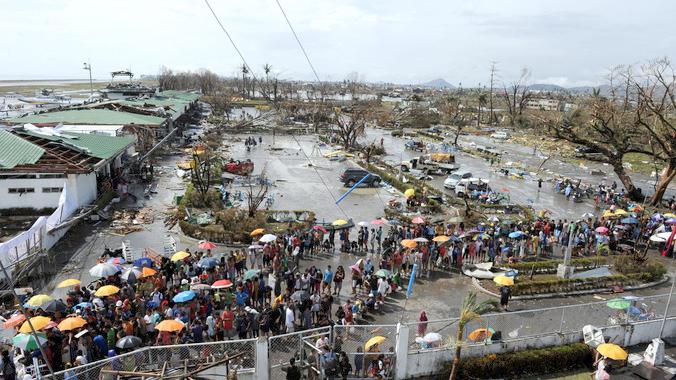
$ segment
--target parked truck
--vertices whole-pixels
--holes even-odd
[[[405,172],[414,171],[416,170],[428,175],[437,174],[448,174],[460,167],[454,163],[455,161],[453,154],[441,153],[433,153],[433,154],[416,157],[401,163],[401,170]]]

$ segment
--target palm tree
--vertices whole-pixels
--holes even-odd
[[[488,98],[487,100],[487,95],[484,93],[480,93],[478,98],[479,104],[478,108],[478,112],[477,127],[480,127],[481,115],[481,109],[486,105]]]
[[[265,89],[263,96],[264,95],[269,101],[269,84],[270,86],[269,77],[269,73],[271,72],[272,68],[272,66],[270,64],[266,63],[263,67],[266,78],[266,82],[264,87]]]
[[[246,73],[247,75],[249,71],[246,65],[247,64],[242,64],[241,68],[243,80],[242,78],[242,84],[243,96],[246,96]]]
[[[455,345],[455,355],[449,380],[455,380],[460,362],[461,351],[465,326],[472,321],[480,319],[481,315],[489,312],[496,311],[498,307],[497,301],[490,299],[477,303],[475,292],[470,292],[464,300],[458,322]]]

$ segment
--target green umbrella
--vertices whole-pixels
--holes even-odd
[[[619,298],[617,299],[613,299],[607,302],[607,306],[612,309],[623,310],[627,309],[630,307],[631,303],[630,301],[623,299]]]
[[[260,270],[258,269],[250,269],[245,272],[243,277],[244,281],[252,279],[260,273]]]
[[[36,344],[35,337],[31,334],[27,334],[21,333],[12,338],[14,346],[18,347],[25,351],[30,350],[38,349],[38,344]],[[46,335],[42,334],[38,334],[38,341],[40,345],[44,345],[47,341]]]
[[[376,272],[375,271],[375,275],[378,277],[385,278],[390,277],[391,273],[389,270],[385,269],[381,269]]]

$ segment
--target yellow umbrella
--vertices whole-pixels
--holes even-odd
[[[37,317],[30,318],[30,322],[35,330],[40,330],[44,328],[52,320],[48,317],[40,316],[35,316]],[[27,321],[22,324],[19,332],[24,333],[32,333],[32,331],[28,321]]]
[[[441,235],[434,237],[432,240],[436,242],[445,242],[451,239],[447,236],[443,235]]]
[[[599,345],[596,349],[603,356],[613,360],[626,360],[628,356],[628,353],[618,345],[610,343],[604,343]]]
[[[365,343],[365,351],[368,351],[375,345],[381,344],[386,341],[386,338],[382,336],[375,336],[371,338]]]
[[[264,233],[265,229],[263,228],[258,228],[254,230],[250,233],[250,236],[256,236]]]
[[[190,253],[183,251],[178,251],[180,252],[176,252],[171,258],[171,261],[174,262],[180,261],[190,256]]]
[[[676,214],[672,213],[666,213],[662,215],[665,217],[668,218],[676,218]]]
[[[480,328],[471,332],[468,336],[469,339],[473,341],[481,341],[486,339],[492,336],[493,334],[491,331],[485,328]]]
[[[404,196],[407,198],[411,198],[411,197],[415,196],[415,189],[411,188],[409,188],[404,192]]]
[[[100,297],[110,296],[116,294],[121,290],[117,287],[113,285],[105,285],[96,290],[95,295],[95,296]]]
[[[510,286],[514,285],[514,279],[510,277],[504,276],[500,275],[502,276],[496,276],[493,280],[496,284],[506,286]]]
[[[62,288],[78,285],[82,284],[81,283],[81,281],[76,279],[68,279],[61,282],[57,285],[57,288]]]
[[[332,222],[332,225],[336,226],[340,226],[345,225],[349,223],[348,221],[341,219],[339,219]]]
[[[48,302],[53,300],[54,299],[50,296],[42,294],[38,294],[30,298],[27,302],[27,304],[33,307],[39,307]]]
[[[69,317],[60,322],[57,327],[60,331],[65,332],[63,331],[68,331],[80,328],[87,324],[87,321],[80,317]]]
[[[157,324],[155,328],[159,331],[170,332],[176,332],[181,330],[184,328],[184,324],[182,322],[172,319],[166,319],[168,320],[164,320]]]
[[[616,209],[614,213],[614,215],[619,216],[624,216],[628,214],[628,212],[622,209]]]
[[[417,242],[413,240],[409,239],[405,239],[401,241],[401,245],[404,247],[409,248],[413,248],[417,247]]]

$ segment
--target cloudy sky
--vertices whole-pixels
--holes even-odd
[[[441,77],[456,85],[471,86],[487,83],[490,62],[496,60],[501,81],[513,80],[524,65],[532,69],[532,82],[544,82],[568,86],[597,84],[610,67],[619,64],[638,64],[657,57],[676,57],[676,35],[673,31],[673,16],[676,12],[676,2],[669,0],[583,0],[561,1],[539,0],[482,0],[462,1],[440,0],[280,0],[322,80],[343,80],[350,72],[358,72],[364,80],[404,83],[418,83]],[[88,74],[81,68],[83,60],[91,60],[95,78],[107,79],[111,70],[129,68],[137,74],[156,74],[162,65],[183,70],[210,69],[222,75],[234,75],[241,61],[202,0],[0,0],[3,34],[0,79],[86,78]],[[260,71],[263,64],[270,63],[281,78],[312,79],[312,74],[281,13],[274,0],[209,0],[250,65]]]

